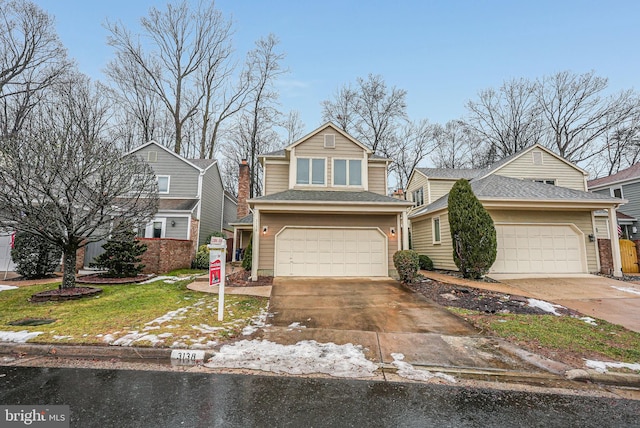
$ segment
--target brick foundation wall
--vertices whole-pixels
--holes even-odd
[[[194,245],[193,241],[189,240],[184,240],[164,238],[136,238],[142,243],[147,244],[147,250],[142,256],[142,262],[145,266],[143,270],[144,274],[153,273],[164,273],[175,269],[186,268],[190,268],[195,252],[193,251]]]
[[[598,247],[601,267],[600,272],[606,274],[613,274],[613,262],[611,244],[611,239],[598,239]]]

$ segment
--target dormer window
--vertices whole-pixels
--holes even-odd
[[[297,158],[296,167],[297,165],[296,184],[301,185],[325,185],[325,159],[309,158]]]
[[[334,159],[333,166],[333,184],[336,186],[362,186],[362,160],[358,159]]]

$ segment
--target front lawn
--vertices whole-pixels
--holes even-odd
[[[265,314],[268,300],[264,298],[245,296],[225,295],[225,321],[217,322],[218,295],[196,292],[186,289],[189,280],[167,280],[144,284],[133,284],[101,286],[103,292],[95,296],[71,301],[34,304],[27,301],[36,292],[57,288],[58,284],[24,287],[0,292],[0,331],[11,332],[25,331],[42,333],[28,341],[34,343],[112,344],[116,345],[178,347],[199,347],[212,346],[215,342],[239,335],[250,320]],[[8,323],[25,319],[55,319],[54,323],[34,326],[16,326]]]
[[[640,363],[640,334],[602,320],[595,320],[590,323],[577,317],[548,315],[490,314],[458,308],[448,308],[453,312],[463,317],[487,334],[504,338],[539,354],[578,367],[584,366],[584,359],[632,363]]]

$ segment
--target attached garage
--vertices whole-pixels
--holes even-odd
[[[575,225],[568,224],[496,224],[497,244],[497,254],[496,261],[492,267],[491,272],[496,273],[544,273],[555,274],[584,273],[588,272],[584,240],[584,236]]]
[[[384,276],[388,276],[387,249],[387,236],[378,228],[344,228],[322,227],[285,227],[276,235],[275,252],[275,276]]]

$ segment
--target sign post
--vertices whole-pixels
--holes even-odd
[[[226,241],[224,238],[212,237],[208,247],[210,251],[209,278],[209,285],[212,286],[217,285],[219,289],[218,316],[218,321],[223,321],[224,313],[224,298],[225,276],[226,250]]]

